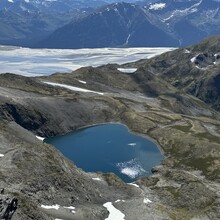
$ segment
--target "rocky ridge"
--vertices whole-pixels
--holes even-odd
[[[175,51],[166,53],[162,55],[149,60],[142,60],[131,66],[143,68],[145,72],[146,71],[152,74],[162,78],[173,86],[186,92],[197,97],[202,100],[208,104],[212,107],[218,110],[220,109],[220,103],[219,82],[218,84],[219,76],[219,50],[220,52],[219,43],[220,39],[219,36],[214,36],[204,40],[200,43],[193,46],[176,50]]]

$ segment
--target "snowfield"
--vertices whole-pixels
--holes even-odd
[[[70,72],[82,67],[89,66],[94,66],[94,67],[110,63],[122,64],[136,61],[142,59],[146,59],[174,49],[176,48],[109,48],[87,49],[34,49],[18,47],[8,46],[0,46],[0,63],[1,69],[0,73],[13,73],[27,76],[31,76],[48,75],[57,72]]]
[[[94,91],[81,88],[68,85],[56,83],[50,82],[43,82],[43,83],[54,86],[58,86],[61,87],[66,88],[73,91],[83,92],[94,93],[100,95],[104,95],[104,93]]]
[[[37,139],[43,141],[44,141],[45,138],[44,137],[36,136]]]
[[[54,209],[58,210],[60,207],[60,205],[56,205],[58,204],[54,205],[41,205],[42,208],[47,209]]]
[[[133,73],[138,69],[136,68],[118,68],[117,70],[124,73]]]
[[[108,218],[104,219],[107,220],[125,220],[125,215],[120,211],[113,206],[111,202],[108,202],[103,205],[109,212],[109,214]]]
[[[158,10],[162,9],[166,7],[166,3],[157,3],[150,5],[149,9],[152,10]]]

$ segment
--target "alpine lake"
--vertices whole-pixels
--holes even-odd
[[[113,172],[125,182],[129,183],[135,181],[138,177],[145,176],[149,176],[151,173],[151,168],[159,164],[164,157],[163,156],[155,143],[148,139],[129,132],[128,128],[121,124],[102,124],[80,129],[62,136],[58,136],[45,139],[44,142],[48,143],[54,146],[68,158],[76,164],[76,166],[87,172]]]

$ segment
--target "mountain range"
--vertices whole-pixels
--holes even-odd
[[[46,39],[42,41],[39,45],[45,47],[72,48],[95,47],[133,47],[146,46],[150,47],[157,46],[171,46],[175,47],[191,45],[210,35],[216,35],[220,33],[220,29],[219,25],[220,21],[220,3],[212,0],[193,0],[183,1],[166,0],[153,3],[137,4],[117,3],[100,8],[94,12],[76,21],[74,21],[60,28],[53,33]]]
[[[37,42],[44,38],[50,34],[58,28],[63,26],[74,20],[84,16],[90,13],[100,6],[108,4],[114,2],[114,0],[101,1],[91,0],[88,1],[78,0],[79,1],[71,0],[7,0],[0,0],[0,44],[14,45],[23,46],[27,46],[31,47]]]
[[[130,3],[114,3],[114,1],[75,1],[71,0],[63,1],[59,0],[55,1],[25,0],[4,0],[0,2],[0,44],[7,44],[32,47],[63,48],[123,47],[158,46],[168,46],[179,47],[191,45],[210,35],[218,35],[220,32],[219,22],[220,24],[220,2],[212,0],[188,0],[184,1],[180,0],[142,1],[138,2],[130,1]]]
[[[104,5],[116,2],[115,0],[64,0],[66,1],[60,0],[1,0],[0,5],[0,10],[5,9],[5,10],[9,10],[15,12],[20,12],[25,11],[29,13],[38,12],[60,12],[73,11],[76,9],[87,8],[92,7],[90,8],[95,8]],[[135,1],[129,0],[127,1],[129,2],[133,2]]]

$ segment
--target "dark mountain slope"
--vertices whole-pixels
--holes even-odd
[[[105,47],[164,46],[186,46],[194,44],[208,36],[220,34],[220,3],[213,0],[191,0],[184,1],[164,0],[152,3],[149,1],[133,3],[117,3],[110,5],[105,5],[115,1],[75,1],[71,0],[63,1],[59,0],[55,1],[35,1],[15,0],[9,2],[5,0],[0,2],[0,14],[1,18],[0,29],[0,44],[10,44],[22,46],[37,47],[64,48]],[[94,11],[96,7],[101,7],[95,13]]]
[[[151,19],[154,25],[161,28],[165,31],[171,33],[174,39],[178,39],[180,43],[179,46],[186,46],[194,44],[202,40],[206,37],[220,33],[219,25],[220,15],[219,11],[220,3],[212,0],[173,1],[174,0],[163,0],[156,3],[146,5],[145,7],[147,16]]]
[[[220,2],[204,0],[183,1],[166,0],[153,3],[138,4],[118,3],[106,6],[100,9],[79,21],[73,22],[57,30],[43,41],[36,45],[37,47],[66,48],[101,47],[146,46],[184,46],[194,44],[208,36],[220,33],[220,29],[219,25],[220,19]]]
[[[0,44],[27,46],[29,47],[34,44],[41,39],[45,38],[48,35],[58,28],[81,16],[85,16],[83,15],[87,13],[82,13],[82,11],[75,11],[71,13],[67,12],[68,13],[55,13],[46,12],[48,13],[40,12],[27,13],[29,12],[18,13],[13,11],[4,10],[0,10]]]
[[[166,46],[177,45],[177,41],[173,40],[170,36],[149,22],[143,10],[139,6],[125,3],[118,3],[105,7],[86,17],[85,18],[69,24],[57,30],[47,39],[38,44],[39,47],[63,48],[104,47],[133,46]]]

